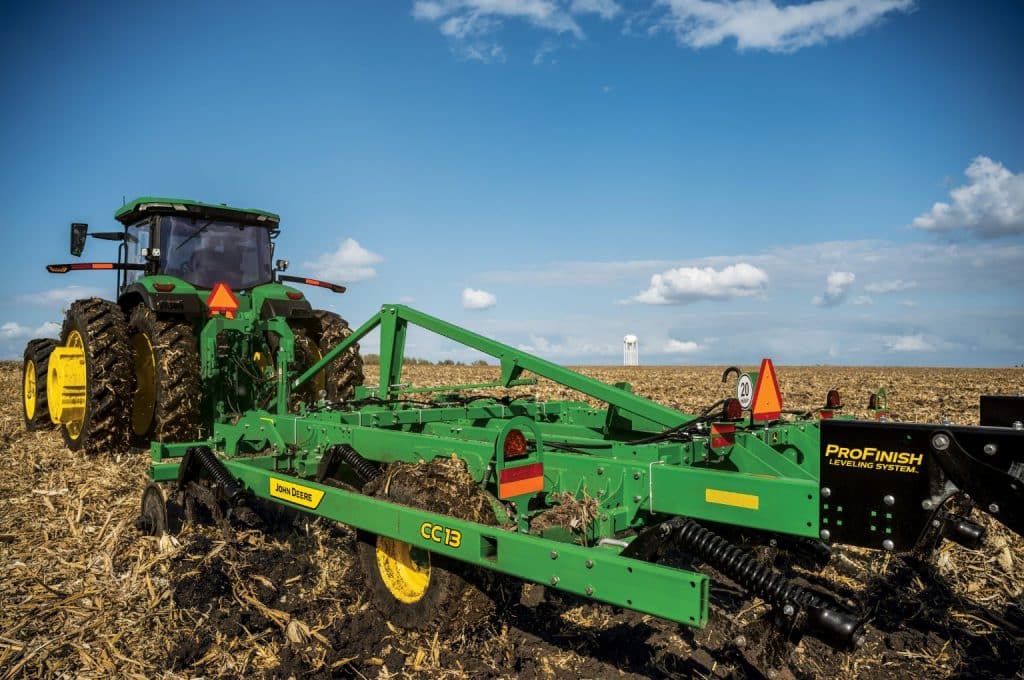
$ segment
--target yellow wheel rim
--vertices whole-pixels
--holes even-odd
[[[146,333],[140,332],[133,336],[131,340],[133,352],[136,387],[133,397],[132,412],[132,423],[133,431],[138,435],[145,435],[149,430],[153,420],[155,410],[156,378],[155,355],[150,339]]]
[[[24,391],[24,406],[26,417],[30,420],[34,419],[36,407],[36,380],[35,365],[33,360],[28,360],[25,364],[24,381],[23,379]]]
[[[66,430],[68,435],[72,440],[77,440],[80,436],[84,425],[85,417],[84,409],[82,414],[79,418],[74,418],[69,422],[65,423]],[[84,350],[84,342],[80,333],[75,329],[68,336],[65,346],[67,347],[80,348]],[[87,395],[89,390],[88,379],[88,371],[86,371],[86,382],[85,386]]]
[[[384,584],[392,595],[399,601],[409,604],[419,601],[426,594],[430,581],[430,566],[429,553],[413,548],[410,544],[378,535],[376,545],[376,556],[379,573]]]

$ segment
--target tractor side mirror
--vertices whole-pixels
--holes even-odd
[[[77,257],[81,255],[85,246],[88,230],[88,224],[84,223],[72,223],[70,235],[70,251],[72,255]]]
[[[289,265],[289,261],[284,259],[278,259],[276,262],[276,270],[282,272],[286,271]]]

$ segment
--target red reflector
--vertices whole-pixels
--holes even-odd
[[[538,463],[503,469],[499,474],[498,494],[499,498],[506,499],[544,491],[543,465]]]
[[[303,298],[302,293],[289,291],[286,294],[289,299],[294,300],[299,300]]]
[[[834,412],[831,410],[821,410],[819,413],[819,419],[830,419],[834,417]]]
[[[868,409],[875,410],[879,409],[879,401],[878,396],[875,392],[869,395]]]
[[[711,446],[714,448],[721,448],[731,446],[735,443],[735,426],[731,424],[719,423],[713,423],[711,430]]]
[[[165,293],[173,291],[176,285],[172,283],[154,283],[153,286],[156,291]]]
[[[525,456],[527,452],[527,442],[525,436],[520,430],[512,429],[507,434],[504,443],[503,452],[506,459]]]
[[[723,410],[724,418],[728,420],[738,420],[743,418],[743,411],[742,406],[739,400],[735,398],[728,398],[725,402]]]
[[[513,482],[534,477],[543,477],[543,463],[532,463],[534,464],[522,465],[518,467],[505,468],[500,472],[499,481],[503,483]]]
[[[826,408],[831,409],[836,409],[841,408],[841,400],[840,393],[835,388],[828,391],[826,399]]]
[[[70,265],[47,265],[46,269],[50,273],[67,273],[70,269]]]
[[[110,270],[114,268],[114,263],[83,263],[81,264],[72,264],[70,269],[77,270]]]

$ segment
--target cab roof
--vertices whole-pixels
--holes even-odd
[[[220,218],[243,223],[276,228],[280,219],[278,214],[255,209],[233,207],[226,204],[210,204],[192,200],[144,196],[134,199],[115,212],[115,219],[127,226],[150,215],[159,214]]]

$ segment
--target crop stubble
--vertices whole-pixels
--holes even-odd
[[[740,656],[713,631],[695,631],[646,616],[557,596],[545,597],[541,587],[528,587],[523,599],[484,628],[447,636],[404,632],[382,621],[368,602],[355,565],[353,532],[337,525],[315,522],[284,523],[264,533],[237,528],[229,541],[214,527],[192,527],[176,539],[143,537],[134,526],[148,462],[144,454],[86,456],[65,450],[56,432],[24,433],[19,411],[20,365],[0,363],[0,456],[5,471],[0,477],[0,677],[190,677],[194,676],[367,677],[542,677],[743,676],[749,672]],[[862,600],[871,618],[867,645],[855,655],[837,654],[807,639],[792,654],[796,676],[941,677],[952,675],[1014,676],[1024,673],[1022,633],[998,626],[1001,620],[1019,626],[1024,619],[1024,541],[991,522],[989,542],[978,552],[945,543],[929,568],[870,551],[842,548],[824,574],[843,594]],[[779,380],[788,408],[817,408],[829,387],[839,388],[853,413],[862,415],[869,389],[886,387],[892,414],[898,420],[976,422],[979,394],[1016,392],[1024,387],[1024,370],[780,367]],[[691,413],[729,393],[718,367],[584,368],[582,372],[607,382],[629,380],[637,393]],[[493,367],[410,366],[405,375],[417,385],[483,382],[497,377]],[[746,624],[762,610],[758,602],[725,597],[726,604],[711,616]],[[552,384],[514,390],[546,399],[578,396]]]

